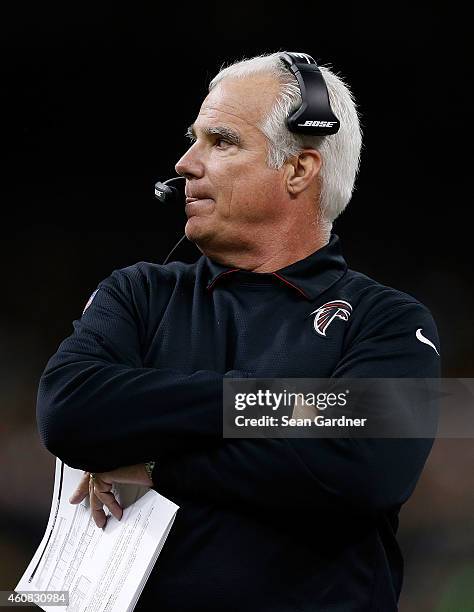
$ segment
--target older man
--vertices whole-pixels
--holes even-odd
[[[396,610],[402,577],[402,561],[395,537],[400,507],[412,492],[431,447],[430,440],[281,439],[244,440],[222,439],[222,386],[224,377],[435,377],[439,375],[438,337],[431,314],[416,299],[348,269],[331,225],[350,200],[359,161],[361,137],[355,104],[346,85],[326,68],[321,69],[340,128],[336,134],[324,136],[290,133],[285,119],[302,102],[298,83],[278,52],[233,64],[217,74],[189,132],[193,144],[176,165],[176,172],[186,178],[186,235],[204,253],[194,265],[175,262],[162,266],[142,262],[112,273],[94,292],[72,334],[49,361],[40,383],[37,408],[40,432],[48,449],[71,466],[97,473],[90,496],[96,523],[105,524],[104,504],[119,518],[122,512],[109,492],[113,482],[139,482],[150,485],[179,504],[178,517],[136,609],[166,612],[205,611],[290,612]],[[88,472],[71,501],[78,503],[88,492]],[[317,312],[343,309],[344,316],[318,318]]]

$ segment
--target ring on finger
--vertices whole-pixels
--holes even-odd
[[[94,490],[96,483],[95,477],[95,473],[90,473],[89,476],[89,490]]]

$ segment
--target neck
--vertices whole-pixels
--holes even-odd
[[[214,252],[210,249],[202,250],[205,254],[215,261],[227,266],[260,273],[273,272],[290,265],[307,257],[327,244],[328,240],[327,232],[319,231],[312,225],[310,234],[304,231],[298,233],[292,232],[285,236],[278,236],[260,237],[258,244],[246,244],[234,249],[230,248],[224,252]]]

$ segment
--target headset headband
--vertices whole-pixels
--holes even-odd
[[[281,60],[297,79],[301,93],[302,101],[301,106],[288,116],[287,121],[288,129],[293,132],[311,135],[329,135],[334,134],[339,130],[340,122],[331,109],[327,87],[316,61],[306,53],[284,52],[280,56]]]

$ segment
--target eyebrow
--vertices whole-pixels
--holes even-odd
[[[240,134],[236,131],[228,127],[224,126],[217,126],[213,127],[206,127],[202,129],[203,133],[208,136],[214,135],[218,135],[224,138],[230,142],[236,145],[240,144],[241,140]],[[186,136],[195,139],[196,135],[193,123],[187,129]]]

